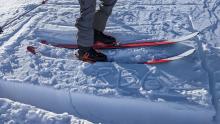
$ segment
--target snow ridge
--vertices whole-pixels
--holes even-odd
[[[134,99],[134,100],[126,98],[109,98],[91,95],[81,94],[59,90],[52,89],[40,86],[36,86],[29,84],[21,84],[13,82],[0,81],[0,97],[4,98],[8,98],[24,103],[29,104],[52,111],[59,113],[67,112],[74,115],[78,113],[75,108],[80,111],[81,117],[96,123],[109,123],[114,124],[123,123],[130,124],[146,122],[151,123],[157,124],[161,124],[161,122],[168,124],[193,124],[197,123],[202,124],[212,124],[211,116],[213,115],[211,110],[200,107],[192,106],[184,104],[184,105],[174,103],[164,102],[153,102],[147,101],[143,99]],[[190,107],[191,111],[188,110]],[[74,104],[74,110],[73,108],[72,108]],[[160,117],[160,120],[157,118]]]

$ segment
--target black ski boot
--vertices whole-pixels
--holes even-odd
[[[107,56],[102,53],[97,51],[91,47],[85,47],[79,46],[78,54],[76,55],[80,61],[81,60],[87,62],[93,63],[99,61],[99,62],[103,62],[107,61]]]
[[[97,43],[101,43],[111,45],[112,44],[113,45],[117,45],[116,38],[113,37],[105,34],[102,32],[94,29],[94,37],[95,45]]]

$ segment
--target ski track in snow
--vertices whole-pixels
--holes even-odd
[[[77,31],[74,26],[75,20],[79,15],[79,6],[77,0],[49,0],[49,3],[39,7],[35,10],[6,27],[3,34],[0,34],[0,78],[7,80],[15,80],[21,82],[27,82],[37,85],[51,87],[60,90],[71,90],[72,92],[92,94],[110,97],[118,97],[143,98],[154,101],[165,101],[190,104],[207,108],[213,105],[217,113],[216,120],[220,119],[219,107],[220,92],[220,67],[218,63],[220,62],[220,2],[217,0],[151,0],[119,0],[109,20],[106,32],[112,34],[121,42],[130,42],[134,40],[149,39],[147,40],[172,38],[177,37],[197,31],[201,32],[199,36],[183,43],[168,46],[115,50],[108,50],[102,51],[110,57],[120,62],[127,61],[142,61],[158,57],[178,54],[190,48],[194,47],[198,50],[192,55],[183,59],[169,63],[158,65],[137,65],[110,63],[102,64],[104,63],[89,64],[78,61],[74,56],[75,50],[61,49],[43,45],[39,43],[40,38],[55,42],[71,43],[76,40],[75,36]],[[40,1],[25,1],[19,0],[15,6],[7,7],[11,4],[0,5],[4,9],[0,13],[0,27],[8,21],[12,19],[40,3]],[[26,46],[31,45],[38,47],[44,56],[36,56],[26,52]],[[12,0],[8,1],[4,3],[13,3]]]

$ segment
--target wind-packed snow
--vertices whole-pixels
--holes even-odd
[[[66,113],[62,114],[57,114],[43,110],[40,109],[32,106],[23,104],[6,99],[0,98],[0,106],[1,104],[0,110],[1,114],[0,115],[0,123],[3,124],[15,124],[19,123],[34,124],[91,124],[90,122],[83,120],[78,119],[75,117],[71,116]]]
[[[95,123],[120,124],[127,123],[125,124],[145,123],[162,124],[160,123],[171,124],[212,124],[212,116],[214,113],[212,110],[207,108],[189,105],[182,103],[181,104],[162,101],[158,102],[154,102],[139,98],[133,99],[128,98],[124,97],[116,98],[109,98],[80,93],[80,94],[72,92],[60,90],[56,90],[45,87],[36,86],[29,84],[24,85],[19,83],[1,81],[0,88],[0,97],[7,98],[33,105],[51,111],[58,113],[68,112],[69,113],[86,119],[91,121]],[[30,94],[25,94],[28,92]],[[158,121],[158,117],[160,118]]]
[[[91,64],[78,61],[74,55],[77,50],[64,49],[43,45],[38,42],[43,38],[51,42],[72,44],[76,42],[76,36],[77,30],[74,26],[76,19],[79,15],[79,5],[77,0],[49,0],[47,4],[40,6],[31,12],[7,26],[3,28],[4,32],[0,36],[0,79],[15,81],[24,85],[33,84],[42,87],[46,87],[60,91],[67,91],[71,93],[86,94],[112,98],[143,99],[158,104],[165,102],[173,103],[178,105],[185,104],[211,111],[210,121],[214,115],[216,122],[220,120],[219,106],[220,92],[220,27],[220,0],[118,0],[106,29],[106,33],[113,35],[122,43],[131,42],[135,40],[147,40],[170,39],[177,38],[198,31],[201,33],[194,38],[177,44],[158,47],[150,47],[116,50],[102,50],[110,59],[114,59],[116,63],[99,63]],[[39,5],[43,1],[19,0],[0,0],[0,26],[3,26],[23,13]],[[135,62],[144,61],[155,58],[180,54],[192,48],[197,49],[194,54],[179,60],[168,63],[157,65],[123,64],[119,62]],[[22,104],[1,98],[0,111],[0,116],[5,110],[1,108],[6,104],[15,104],[23,111],[22,103],[26,101],[18,101]],[[30,45],[36,47],[41,51],[42,55],[34,55],[26,51],[26,47]],[[61,116],[54,114],[53,115],[61,119],[61,123],[66,118],[71,121],[72,115],[67,115]],[[12,118],[13,121],[26,121],[21,119],[16,120],[9,110],[6,120]],[[43,118],[37,113],[35,113],[38,119],[37,121],[42,122]],[[95,117],[88,121],[104,122]],[[29,107],[31,111],[44,111],[36,108]],[[79,118],[86,119],[85,115]],[[25,94],[30,94],[31,90]],[[13,107],[8,109],[13,111]],[[192,111],[189,106],[188,111]],[[52,110],[48,110],[44,108],[48,111],[56,112]],[[43,112],[47,117],[47,112]],[[21,114],[19,117],[25,116]]]

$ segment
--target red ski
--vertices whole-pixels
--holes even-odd
[[[175,39],[166,40],[144,41],[136,41],[132,43],[124,43],[116,45],[112,46],[114,45],[108,45],[100,43],[96,43],[93,47],[93,48],[98,49],[113,49],[130,48],[138,47],[153,46],[157,46],[161,45],[174,44],[178,42],[184,41],[192,38],[198,35],[199,33],[200,32],[195,32],[193,33],[192,33],[188,35]],[[78,45],[74,44],[67,44],[55,43],[49,42],[46,40],[41,40],[40,43],[53,46],[63,48],[73,49],[77,49],[78,47]]]
[[[141,64],[156,64],[170,62],[176,60],[181,59],[194,53],[195,51],[194,47],[193,49],[191,49],[181,54],[174,56],[161,59],[157,59],[146,61],[148,62],[140,63]]]
[[[149,60],[144,62],[140,62],[124,63],[123,61],[123,64],[158,64],[170,62],[176,60],[181,59],[194,53],[195,51],[194,47],[193,49],[191,49],[185,52],[178,55],[173,56],[169,57],[164,57],[164,58]],[[44,56],[43,53],[42,54],[40,50],[39,52],[37,48],[32,46],[28,46],[27,49],[27,51],[35,55],[40,55]],[[114,61],[108,61],[111,62],[116,62]],[[118,63],[120,63],[119,61]]]

